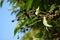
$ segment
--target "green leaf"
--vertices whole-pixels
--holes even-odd
[[[20,28],[20,23],[18,23],[15,28],[14,31],[14,37]]]
[[[0,3],[0,7],[2,7],[4,0],[1,0]]]
[[[31,19],[33,18],[29,19],[29,21],[28,25],[35,21],[37,18],[36,16],[35,18]]]
[[[14,30],[14,37],[20,28],[28,23],[29,19],[28,19],[26,20],[25,21],[21,23],[21,22],[17,24],[17,25]]]
[[[52,25],[49,25],[47,21],[45,15],[43,18],[43,24],[47,27],[52,27]]]
[[[57,7],[56,6],[55,4],[52,4],[49,11],[50,13],[54,11],[53,10]]]
[[[36,10],[35,14],[38,15],[39,11],[39,5],[38,8]]]
[[[55,26],[58,27],[60,27],[60,16],[56,21],[55,25],[56,24]]]
[[[13,10],[18,7],[16,6],[13,6],[7,10]]]
[[[43,33],[40,33],[36,34],[37,39],[38,38],[41,38],[43,35]]]
[[[16,18],[18,15],[20,18],[25,14],[20,12],[16,14]]]
[[[44,40],[44,37],[41,37],[40,40]]]
[[[31,8],[33,0],[27,0],[26,7],[27,12],[30,8]]]
[[[39,5],[40,8],[41,0],[35,0],[37,1],[33,0],[32,7],[35,7],[33,8],[37,9]]]
[[[14,30],[14,37],[20,28],[21,27],[27,24],[29,24],[35,20],[36,20],[36,17],[34,18],[31,20],[32,19],[27,19],[23,22],[22,23],[18,23]]]
[[[14,3],[16,0],[9,0],[10,3]]]

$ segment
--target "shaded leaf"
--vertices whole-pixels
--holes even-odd
[[[16,18],[18,15],[20,18],[25,14],[20,12],[16,14]]]
[[[29,25],[37,19],[37,17],[34,18],[32,19],[33,18],[29,19],[29,21],[28,25]]]
[[[22,40],[31,40],[38,39],[38,38],[34,36],[38,33],[39,33],[39,29],[37,30],[36,28],[34,31],[32,28],[30,32],[25,34],[21,39]]]
[[[4,0],[1,0],[0,3],[0,7],[2,7]]]
[[[44,37],[41,37],[40,40],[44,40]]]
[[[28,23],[29,19],[28,19],[26,20],[25,21],[21,23],[21,22],[17,24],[17,25],[14,30],[14,37],[20,28]]]

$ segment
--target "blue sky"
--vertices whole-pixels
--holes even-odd
[[[15,19],[15,15],[13,14],[14,15],[10,15],[11,13],[12,12],[7,9],[10,8],[9,2],[8,4],[6,1],[6,0],[5,1],[2,8],[0,8],[0,40],[18,40],[16,35],[14,38],[14,27],[16,26],[17,22],[16,20],[13,24],[11,21],[11,20]],[[20,37],[22,37],[22,34],[20,32]]]

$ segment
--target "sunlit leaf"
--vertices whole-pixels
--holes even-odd
[[[13,10],[18,7],[16,6],[13,6],[7,10]]]
[[[14,37],[20,28],[20,23],[18,23],[15,28],[14,31]]]
[[[47,21],[45,15],[43,18],[43,24],[48,27],[52,27],[52,25],[49,25]]]
[[[36,10],[35,14],[38,15],[39,11],[39,6]]]
[[[31,8],[33,0],[27,0],[26,6],[26,10],[29,10]]]
[[[49,11],[50,13],[54,11],[53,10],[57,7],[56,6],[55,4],[52,4]]]

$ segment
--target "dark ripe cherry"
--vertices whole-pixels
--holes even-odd
[[[19,39],[19,35],[18,34],[17,39]]]
[[[24,27],[20,28],[22,31],[23,28]]]
[[[25,33],[25,30],[21,31]]]
[[[21,29],[21,32],[25,32],[25,28],[23,27],[19,29]]]
[[[14,22],[14,20],[11,21]]]
[[[16,20],[19,21],[19,18]]]
[[[28,31],[28,28],[25,30]]]

